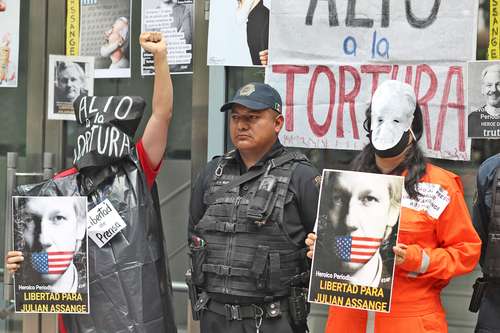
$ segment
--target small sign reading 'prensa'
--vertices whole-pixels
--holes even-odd
[[[106,244],[119,232],[126,227],[126,224],[117,211],[108,199],[106,199],[88,212],[88,229],[87,229],[89,237],[100,247],[102,247]]]

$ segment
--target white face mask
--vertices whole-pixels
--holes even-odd
[[[416,98],[413,89],[410,85],[394,80],[389,80],[382,83],[375,92],[372,99],[371,110],[371,141],[373,146],[378,150],[385,150],[390,149],[397,145],[404,133],[410,129],[414,116],[414,112],[416,105]]]

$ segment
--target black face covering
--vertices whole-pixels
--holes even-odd
[[[403,133],[403,134],[401,138],[397,144],[393,147],[385,150],[379,150],[375,148],[371,142],[371,135],[369,135],[370,142],[375,151],[375,154],[380,157],[385,158],[389,158],[394,157],[399,155],[405,150],[408,145],[410,131],[408,130]]]
[[[74,108],[77,122],[80,126],[74,153],[74,159],[73,164],[80,171],[85,168],[104,166],[109,165],[115,161],[120,159],[130,153],[133,137],[142,117],[145,106],[145,102],[142,97],[120,96],[109,96],[105,97],[87,96],[80,96],[74,103]]]

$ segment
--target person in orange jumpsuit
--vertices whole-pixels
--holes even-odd
[[[463,189],[460,178],[456,175],[427,162],[417,143],[423,132],[422,114],[411,86],[401,82],[389,80],[382,83],[374,94],[371,105],[367,112],[364,127],[369,133],[370,142],[353,161],[353,170],[358,171],[399,175],[405,175],[405,190],[403,196],[398,243],[393,249],[396,256],[396,266],[394,276],[392,303],[390,313],[378,313],[362,310],[332,306],[330,308],[325,332],[358,333],[372,332],[381,333],[403,332],[416,333],[442,333],[448,331],[445,313],[440,300],[441,291],[453,277],[471,272],[479,261],[481,241],[474,229],[463,195]],[[308,257],[311,257],[316,238],[315,234],[309,234],[306,243],[309,247]]]

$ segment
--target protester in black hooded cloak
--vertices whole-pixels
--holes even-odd
[[[143,48],[154,55],[155,72],[152,113],[141,138],[134,146],[132,139],[144,112],[145,102],[141,97],[119,96],[100,97],[90,96],[80,96],[74,103],[76,117],[80,128],[74,155],[74,167],[41,184],[22,186],[17,189],[18,195],[57,196],[87,196],[89,210],[108,198],[127,226],[101,248],[89,239],[89,281],[90,315],[63,315],[59,317],[60,332],[97,333],[111,333],[132,332],[143,333],[176,332],[173,312],[171,282],[166,260],[157,191],[154,180],[160,168],[167,142],[167,134],[172,112],[172,86],[167,59],[166,45],[161,33],[141,33],[140,43]],[[19,268],[23,259],[22,252],[9,251],[6,267],[12,272]]]

